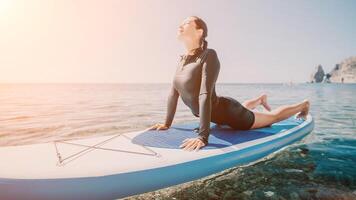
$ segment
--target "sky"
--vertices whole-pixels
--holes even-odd
[[[184,46],[176,37],[179,24],[187,17],[193,15],[201,17],[208,25],[208,47],[216,50],[221,65],[217,83],[261,83],[306,82],[317,65],[321,64],[327,73],[337,64],[351,56],[356,56],[356,1],[350,0],[271,0],[267,1],[247,0],[228,1],[196,0],[189,1],[175,0],[118,0],[114,1],[84,0],[0,0],[0,83],[171,83],[180,56],[185,52]]]

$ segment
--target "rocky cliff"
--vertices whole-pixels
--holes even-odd
[[[324,77],[325,73],[321,65],[318,65],[315,69],[310,78],[310,82],[313,83],[318,83],[322,82]]]
[[[335,66],[333,70],[329,73],[330,75],[330,81],[335,83],[356,83],[356,56],[354,56],[349,58],[348,58],[343,61]]]
[[[335,67],[329,73],[325,73],[322,66],[320,65],[317,66],[314,71],[311,75],[310,80],[311,83],[321,83],[319,82],[328,83],[356,83],[356,56],[355,56],[348,58],[343,61],[340,63],[335,65]]]

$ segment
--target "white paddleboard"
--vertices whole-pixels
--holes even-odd
[[[155,190],[190,181],[210,175],[232,167],[246,164],[260,159],[282,148],[299,140],[312,131],[315,124],[310,114],[306,120],[298,120],[292,117],[268,127],[246,131],[237,131],[225,126],[219,127],[211,122],[211,133],[209,139],[209,145],[196,152],[183,151],[178,147],[184,139],[197,136],[193,129],[198,127],[199,123],[192,123],[173,125],[170,129],[163,131],[147,130],[93,138],[20,146],[0,147],[0,199],[115,199]]]

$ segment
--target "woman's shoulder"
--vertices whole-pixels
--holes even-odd
[[[209,58],[218,59],[218,58],[216,50],[211,48],[207,48],[207,50],[206,55],[207,53],[206,58]]]
[[[216,50],[212,48],[207,48],[208,52],[212,52],[216,53]]]
[[[205,67],[208,69],[215,70],[219,70],[220,68],[220,62],[215,49],[207,48],[206,54],[203,59],[203,63],[206,63]]]
[[[215,57],[216,56],[217,58],[217,53],[215,49],[211,48],[207,48],[207,54],[210,56],[214,56]]]

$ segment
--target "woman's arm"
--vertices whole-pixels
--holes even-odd
[[[170,93],[168,96],[167,106],[167,110],[165,124],[168,127],[170,127],[172,123],[176,110],[179,94],[176,89],[175,89],[173,85],[172,85]]]
[[[208,139],[210,132],[211,110],[212,103],[211,98],[220,69],[220,64],[215,50],[209,49],[208,53],[204,62],[202,66],[202,72],[200,89],[199,98],[199,115],[200,119],[199,138],[203,141],[205,145],[208,144]]]

